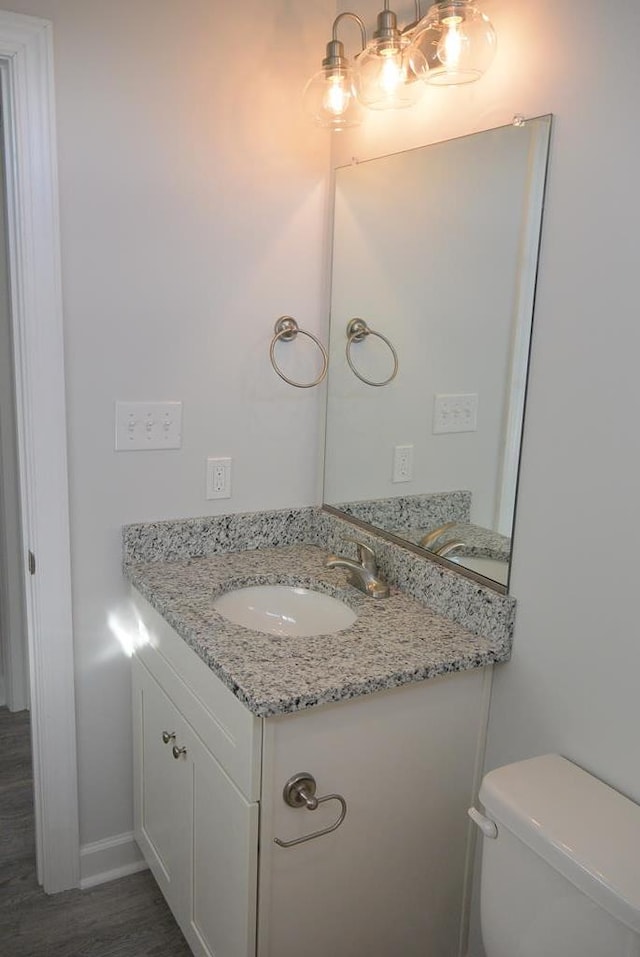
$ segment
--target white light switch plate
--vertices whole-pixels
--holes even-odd
[[[468,432],[477,431],[478,394],[438,394],[434,396],[433,434]]]
[[[115,425],[115,449],[120,451],[133,450],[176,449],[181,448],[182,402],[116,402]]]

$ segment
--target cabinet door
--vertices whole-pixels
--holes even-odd
[[[176,916],[186,909],[190,870],[189,852],[190,848],[192,789],[192,772],[184,756],[174,757],[173,747],[183,748],[189,735],[188,725],[158,684],[135,659],[133,665],[134,741],[134,823],[135,835],[156,880]],[[170,738],[163,741],[163,734]]]
[[[191,745],[194,768],[193,797],[192,870],[192,890],[189,941],[195,953],[213,957],[255,957],[258,836],[258,804],[248,802],[210,753],[194,735]]]
[[[147,669],[135,659],[133,663],[134,723],[135,835],[155,878],[196,957],[255,957],[258,836],[258,804],[247,801]],[[176,738],[164,743],[163,731]],[[175,758],[173,747],[181,749]]]

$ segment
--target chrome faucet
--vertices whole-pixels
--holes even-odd
[[[329,568],[345,568],[348,572],[348,580],[352,585],[371,597],[378,598],[385,598],[389,596],[389,586],[379,578],[377,563],[374,551],[369,546],[355,539],[345,539],[357,545],[357,561],[346,557],[331,555],[325,560],[325,566]]]
[[[463,548],[466,544],[462,541],[453,539],[445,542],[441,545],[433,550],[434,554],[444,557],[456,549]]]
[[[430,550],[433,545],[441,536],[444,532],[454,527],[457,523],[453,521],[449,521],[426,534],[418,543],[421,546]]]

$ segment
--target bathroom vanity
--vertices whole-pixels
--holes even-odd
[[[466,809],[475,797],[482,750],[492,662],[506,659],[509,650],[439,615],[395,587],[389,599],[376,601],[347,586],[345,572],[324,568],[325,550],[306,544],[177,560],[133,563],[127,567],[136,619],[133,661],[135,836],[194,954],[221,957],[346,957],[435,954],[450,957],[458,955],[470,849]],[[215,596],[240,585],[276,582],[311,587],[345,601],[357,615],[354,624],[335,634],[277,638],[233,624],[214,610]],[[287,803],[283,791],[289,781],[294,807]],[[290,780],[305,771],[303,785]]]
[[[124,562],[134,605],[133,645],[135,836],[195,955],[213,957],[456,957],[465,952],[465,917],[473,850],[466,810],[475,799],[482,760],[492,665],[509,659],[515,606],[506,591],[550,121],[549,116],[369,162],[353,162],[337,171],[332,274],[332,321],[323,510],[310,508],[129,526],[124,537]],[[230,622],[215,608],[216,597],[245,586],[274,584],[311,589],[345,603],[357,617],[342,629],[297,636],[275,636]],[[353,561],[353,534],[372,551],[391,596],[376,601],[348,586],[345,572],[323,565],[329,549]],[[391,219],[420,235],[420,269],[407,258],[394,264],[395,283],[370,263],[391,263],[404,246],[386,227]],[[474,168],[463,220],[441,214],[453,171]],[[375,342],[391,348],[394,374],[376,374]],[[425,315],[425,242],[434,241],[428,309]],[[368,335],[353,336],[353,316],[372,316]],[[389,475],[385,447],[399,468]]]

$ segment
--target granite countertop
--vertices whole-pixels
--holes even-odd
[[[213,556],[124,564],[125,576],[248,709],[262,717],[294,712],[315,705],[342,700],[428,678],[485,665],[508,659],[508,650],[435,612],[395,587],[388,599],[371,599],[348,584],[345,570],[324,567],[327,551],[314,545],[291,545],[282,547],[233,552]],[[308,637],[276,637],[244,628],[223,618],[213,607],[215,599],[226,590],[252,584],[285,584],[311,587],[343,600],[359,615],[352,626],[334,634]]]

